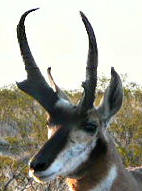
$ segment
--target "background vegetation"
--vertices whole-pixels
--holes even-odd
[[[67,190],[64,180],[60,178],[53,182],[49,182],[48,184],[44,185],[34,183],[31,179],[28,178],[27,171],[27,164],[29,159],[43,144],[47,139],[47,123],[46,119],[47,115],[43,108],[35,101],[30,97],[23,93],[15,87],[9,87],[0,89],[0,181],[0,190],[18,190],[25,190],[29,191],[36,190],[42,191],[45,190]],[[126,167],[131,166],[137,166],[142,165],[142,88],[137,85],[133,83],[127,84],[125,82],[125,78],[123,84],[125,84],[124,91],[124,97],[123,106],[120,111],[115,117],[113,121],[109,130],[112,135],[115,139],[116,145],[122,157],[124,163]],[[103,92],[108,84],[108,80],[104,76],[99,82],[98,91],[98,95],[95,104],[98,105],[103,96]],[[67,91],[72,100],[76,103],[79,99],[81,95],[81,91]]]

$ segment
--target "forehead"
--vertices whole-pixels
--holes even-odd
[[[65,122],[64,120],[62,124],[61,122],[61,125],[52,124],[52,119],[49,117],[47,117],[47,119],[49,123],[48,122],[48,127],[52,129],[54,128],[56,129],[60,129],[58,128],[65,126],[63,127],[68,127],[70,128],[74,126],[78,126],[80,123],[80,122],[84,121],[88,122],[87,121],[89,122],[94,121],[99,123],[100,122],[100,118],[98,113],[96,109],[94,108],[92,109],[89,110],[89,112],[88,110],[86,114],[82,115],[81,115],[77,112],[72,112],[68,114],[71,117],[66,117]]]
[[[100,125],[100,119],[97,111],[94,107],[93,109],[89,110],[84,117],[81,117],[81,116],[77,114],[76,119],[77,120],[69,120],[68,123],[64,123],[64,125],[50,125],[50,122],[48,125],[48,138],[49,138],[62,128],[64,127],[65,129],[68,128],[70,132],[71,131],[73,130],[71,129],[76,129],[76,130],[81,128],[82,130],[82,126],[85,121],[85,124],[92,122],[94,122],[99,125]]]

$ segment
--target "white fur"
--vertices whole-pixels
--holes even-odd
[[[93,149],[95,147],[96,141],[95,141],[88,144],[79,144],[72,146],[74,147],[70,147],[67,149],[65,148],[63,152],[61,152],[55,160],[47,170],[41,172],[41,175],[48,176],[51,174],[53,174],[53,176],[63,175],[65,176],[72,172],[84,162],[88,159],[90,153]]]
[[[112,166],[108,173],[108,175],[101,181],[99,185],[96,186],[98,187],[94,187],[96,188],[89,190],[92,191],[110,191],[112,186],[114,182],[117,177],[117,168],[114,164],[114,166]]]

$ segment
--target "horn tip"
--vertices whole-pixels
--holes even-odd
[[[82,11],[79,11],[80,15],[82,19],[82,20],[87,19],[85,15]]]
[[[26,16],[30,13],[39,9],[41,8],[33,8],[35,9],[31,9],[27,11],[22,15],[18,25],[22,26],[23,24],[24,26],[24,23]]]
[[[29,13],[37,10],[41,8],[38,7],[36,8],[31,9],[27,11],[22,15],[28,15]]]
[[[79,11],[80,15],[83,16],[84,15],[82,11]]]
[[[48,73],[52,72],[51,71],[51,67],[48,67],[47,70]]]

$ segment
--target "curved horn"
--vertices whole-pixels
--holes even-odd
[[[88,57],[86,71],[86,78],[85,82],[82,83],[82,87],[84,88],[84,93],[83,97],[80,102],[79,105],[80,111],[83,112],[84,112],[93,107],[93,103],[95,98],[95,91],[97,84],[97,75],[98,57],[98,53],[97,44],[94,32],[92,27],[89,21],[86,16],[85,16],[83,12],[80,12],[81,17],[86,29],[88,36],[89,40],[89,44]]]
[[[34,98],[51,114],[54,113],[55,108],[54,107],[55,104],[58,100],[58,96],[48,84],[45,80],[36,64],[31,52],[28,44],[26,35],[25,30],[24,22],[27,15],[32,12],[38,9],[32,9],[26,12],[22,15],[18,25],[17,26],[17,36],[19,44],[22,57],[25,64],[25,69],[27,73],[27,78],[26,80],[19,83],[17,83],[17,85],[20,89]]]

